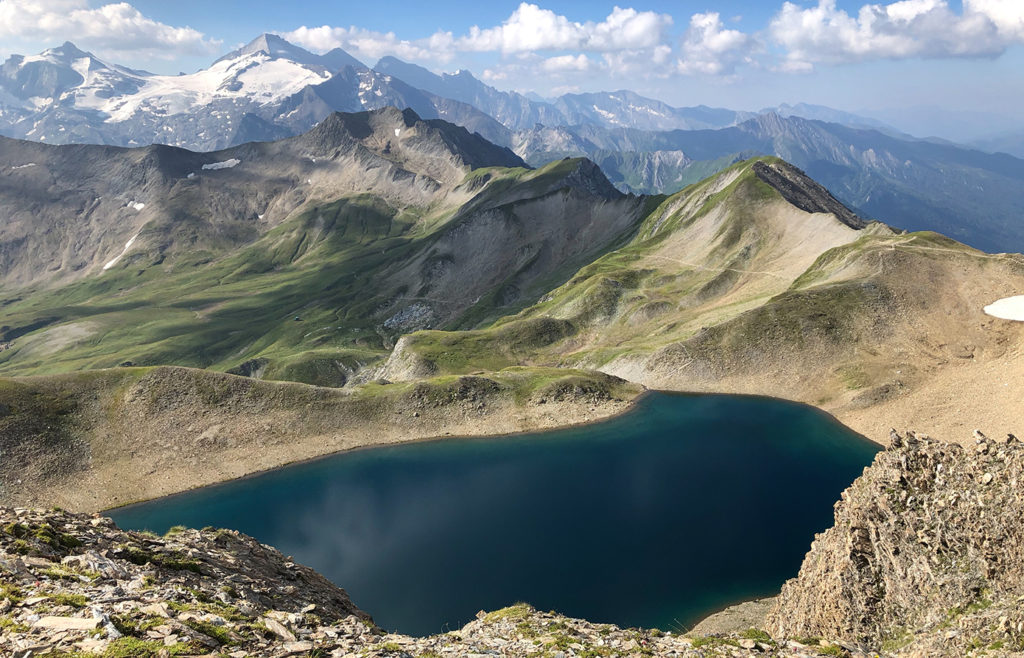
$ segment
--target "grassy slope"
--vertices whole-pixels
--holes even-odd
[[[158,367],[107,369],[0,381],[0,505],[47,504],[94,510],[177,491],[356,446],[434,437],[449,433],[484,434],[522,431],[596,419],[618,411],[642,389],[607,375],[559,369],[512,368],[485,376],[443,377],[398,384],[371,383],[354,389],[321,388],[297,383],[263,381],[197,369]]]
[[[719,304],[716,289],[727,288],[732,279],[726,268],[751,249],[740,238],[747,220],[763,203],[780,201],[776,192],[754,176],[749,161],[731,166],[719,176],[691,186],[671,197],[652,197],[652,209],[630,242],[585,266],[535,304],[516,315],[503,317],[487,329],[468,332],[416,332],[405,340],[406,349],[437,365],[440,373],[465,373],[525,362],[558,365],[581,362],[587,367],[598,366],[631,349],[649,349],[692,336],[711,315],[719,322],[735,315],[753,303],[766,301],[769,294],[756,289],[749,299],[730,299],[726,305]],[[671,260],[658,261],[658,255],[675,235],[707,215],[725,209],[727,217],[712,237],[712,257],[697,266],[683,266]],[[702,313],[692,310],[700,305],[710,306]],[[715,186],[727,182],[720,190]]]
[[[751,172],[747,161],[662,201],[629,244],[590,263],[534,305],[485,329],[462,333],[418,332],[404,338],[401,354],[391,359],[437,374],[469,373],[518,363],[600,369],[652,387],[776,394],[837,408],[863,409],[926,384],[931,374],[967,359],[997,358],[1014,344],[1013,327],[990,326],[980,307],[1024,288],[1024,257],[985,254],[931,232],[896,234],[878,224],[856,233],[827,218],[796,212]]]
[[[385,274],[399,267],[474,209],[501,204],[505,198],[528,198],[542,194],[573,170],[577,161],[560,161],[538,170],[492,168],[471,172],[464,183],[481,191],[466,208],[437,207],[396,209],[369,193],[305,207],[247,248],[220,258],[199,250],[166,265],[149,253],[134,253],[100,276],[54,290],[18,290],[0,296],[4,317],[0,340],[14,340],[12,349],[0,351],[0,375],[32,375],[110,367],[127,362],[137,365],[179,365],[227,371],[252,358],[268,361],[264,376],[323,384],[340,384],[345,372],[383,357],[397,334],[382,327],[381,309],[399,300],[412,300],[417,291],[384,287]],[[487,307],[493,300],[485,295],[458,324],[466,326],[495,313]]]

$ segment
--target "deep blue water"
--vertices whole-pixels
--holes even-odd
[[[482,609],[492,610],[520,601],[592,621],[680,630],[731,602],[775,593],[784,581],[796,573],[814,535],[831,525],[833,503],[871,460],[878,447],[814,408],[765,398],[654,393],[645,397],[631,412],[601,424],[552,432],[487,439],[451,439],[355,451],[114,511],[110,514],[122,527],[164,532],[173,525],[227,527],[245,532],[316,569],[341,586],[382,627],[411,634],[427,634],[460,627]]]

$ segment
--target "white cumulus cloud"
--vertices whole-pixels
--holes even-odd
[[[755,38],[739,30],[726,29],[717,11],[693,15],[682,45],[681,57],[677,67],[681,74],[705,74],[710,75],[731,74],[739,63],[750,60],[750,56],[757,46],[757,42]]]
[[[566,72],[584,72],[590,70],[593,64],[589,58],[584,54],[576,55],[565,55],[547,58],[539,65],[543,71],[551,73]]]
[[[575,22],[564,16],[534,4],[523,2],[501,25],[488,28],[472,27],[468,34],[458,39],[457,44],[460,50],[512,53],[527,51],[556,50],[608,51],[624,49],[654,48],[663,41],[665,31],[672,23],[672,18],[666,14],[616,7],[603,22]]]
[[[408,60],[448,62],[453,56],[453,36],[447,32],[438,32],[428,38],[413,40],[400,39],[392,32],[383,33],[353,26],[348,28],[323,25],[318,27],[303,26],[292,31],[280,34],[283,38],[314,51],[323,52],[339,47],[362,59],[371,62],[385,55],[389,55]]]
[[[785,50],[785,58],[781,67],[785,70],[807,70],[817,63],[833,64],[883,58],[896,59],[916,57],[964,57],[997,56],[1013,43],[1024,39],[1024,3],[1019,0],[964,0],[962,13],[955,12],[946,0],[902,0],[886,4],[866,4],[854,15],[838,8],[834,0],[819,0],[817,7],[805,8],[787,1],[770,23],[768,31],[772,40]]]
[[[124,2],[107,4],[91,9],[85,0],[0,0],[0,38],[57,42],[70,40],[81,46],[94,48],[104,53],[122,55],[130,54],[152,57],[174,58],[184,55],[212,54],[218,50],[220,43],[189,27],[175,27],[148,18],[130,4]]]

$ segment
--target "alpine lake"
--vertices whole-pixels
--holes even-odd
[[[872,460],[879,447],[813,407],[761,397],[649,393],[626,413],[601,423],[548,432],[487,438],[453,438],[356,450],[108,512],[122,528],[164,533],[174,525],[225,527],[246,533],[315,569],[347,590],[353,601],[385,629],[419,636],[457,629],[482,610],[494,610],[519,602],[596,622],[683,632],[708,614],[733,603],[777,593],[784,580],[795,576],[814,536],[831,525],[834,502]]]

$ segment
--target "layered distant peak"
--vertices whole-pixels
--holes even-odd
[[[752,169],[759,179],[779,192],[785,200],[800,209],[810,213],[831,213],[842,223],[851,228],[859,230],[867,226],[866,222],[834,197],[828,190],[806,175],[803,171],[784,161],[778,160],[759,160],[753,163]]]
[[[773,139],[783,135],[803,132],[811,124],[810,120],[797,116],[786,116],[774,111],[769,111],[738,124],[738,128],[759,138],[768,139]]]
[[[335,48],[320,56],[321,61],[332,71],[337,71],[347,66],[350,66],[356,69],[365,69],[366,67],[363,63],[341,48]]]
[[[392,56],[387,56],[380,59],[373,67],[378,72],[396,77],[417,88],[436,94],[442,95],[446,91],[444,79],[438,75],[421,66],[403,61]]]

